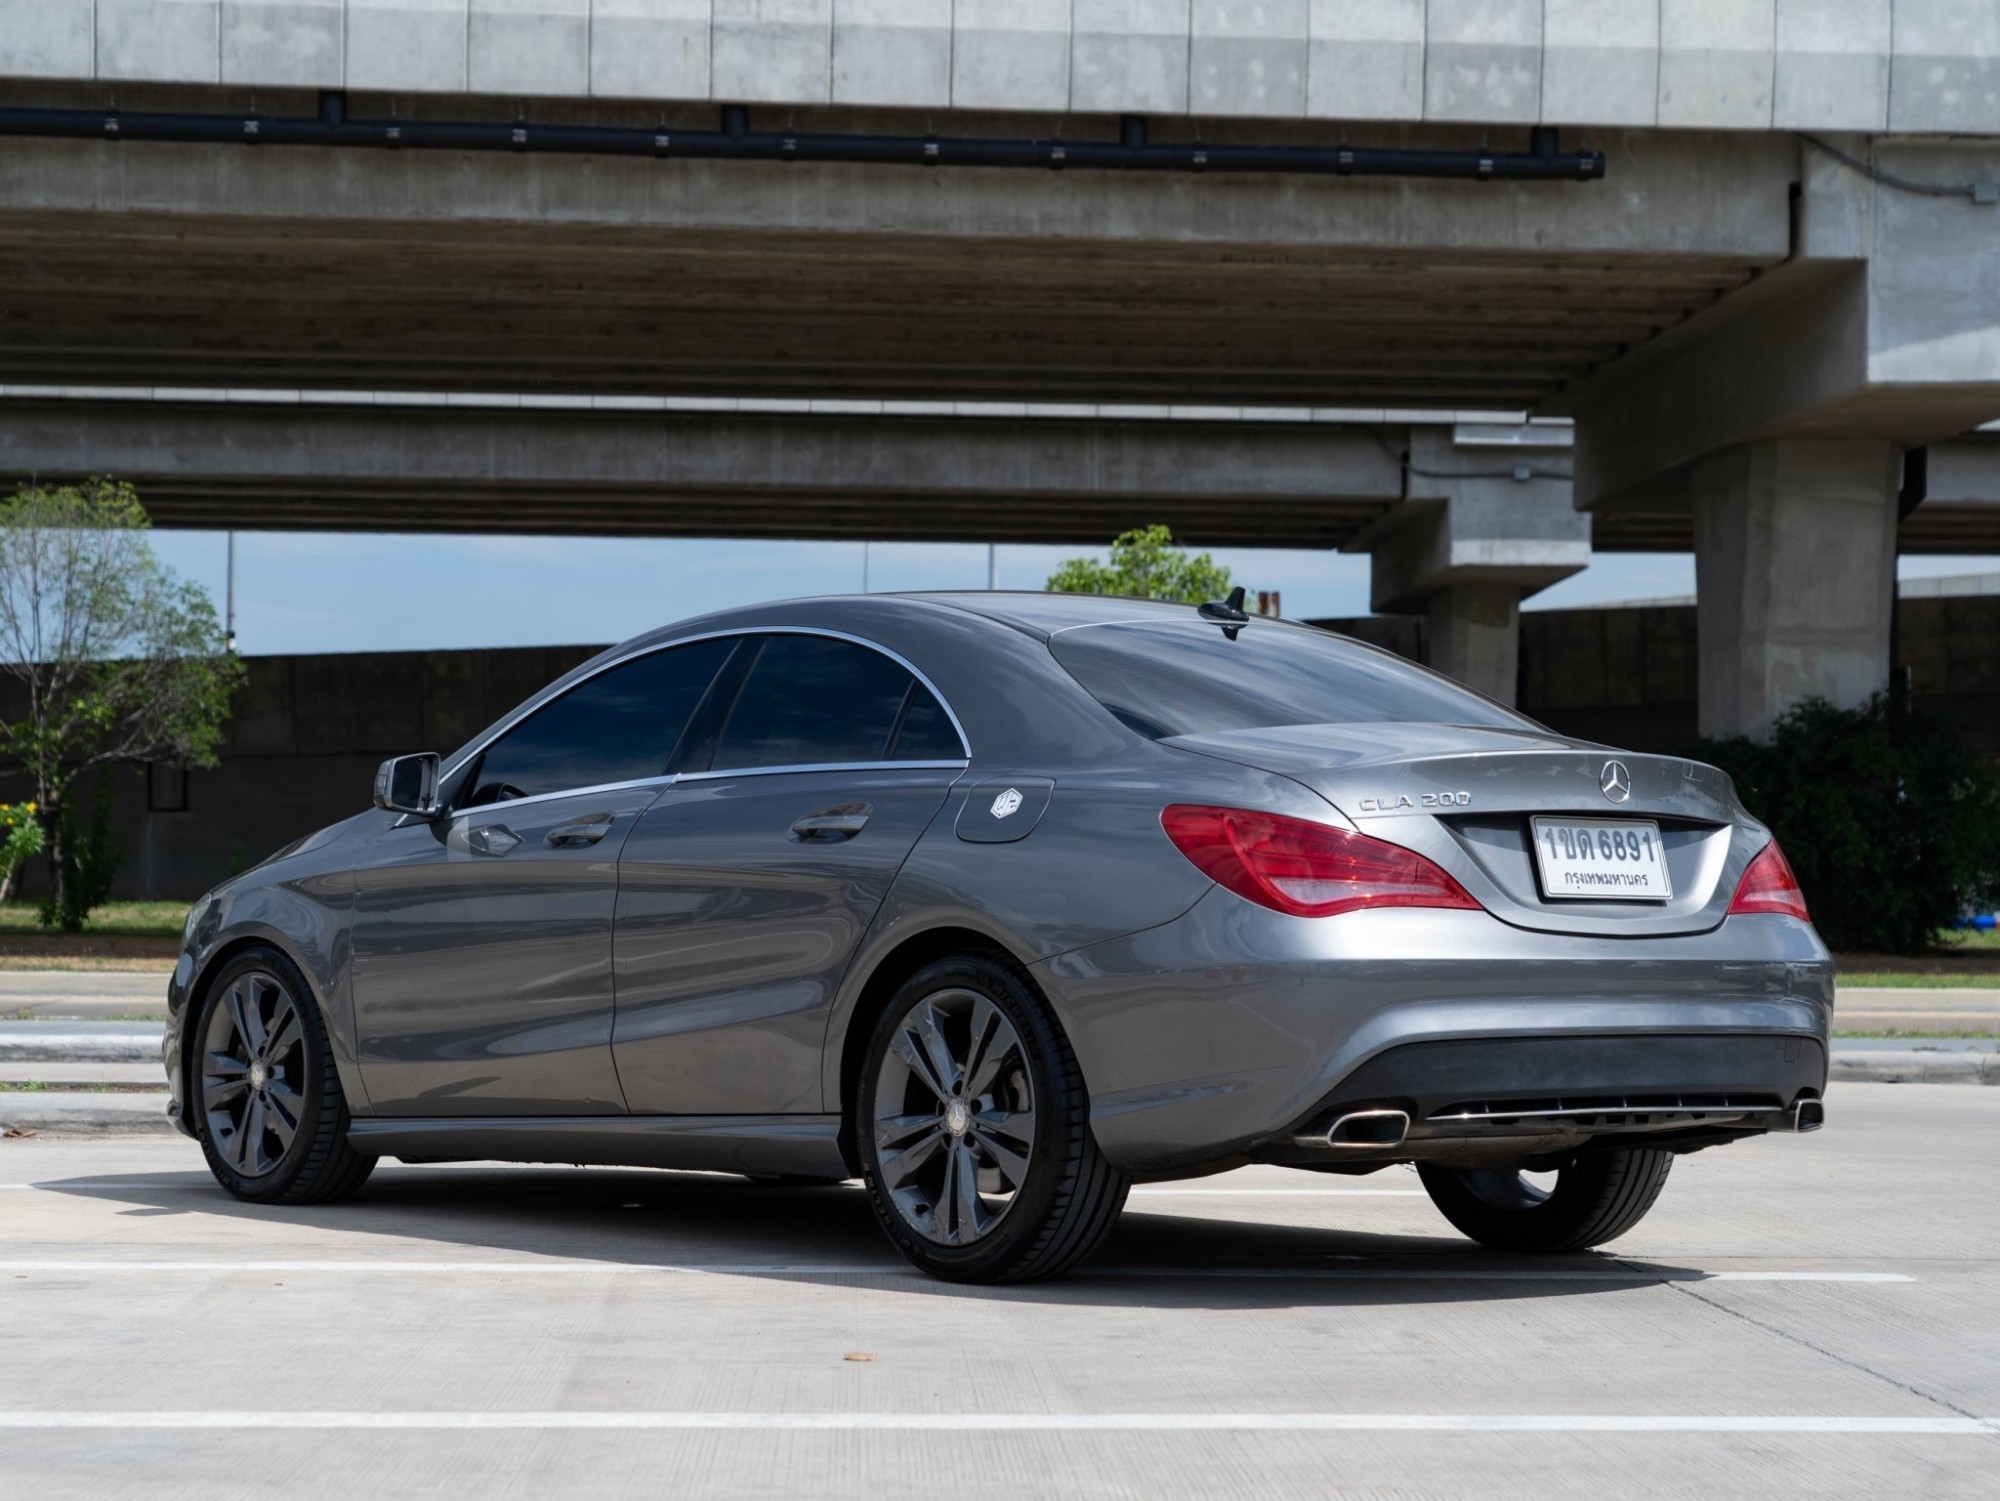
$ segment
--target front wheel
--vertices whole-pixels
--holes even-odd
[[[1130,1181],[1104,1159],[1091,1132],[1086,1087],[1069,1045],[1025,974],[1000,955],[969,954],[930,964],[901,987],[876,1026],[856,1092],[854,1123],[869,1195],[880,1223],[902,1254],[921,1269],[944,1280],[978,1283],[1024,1282],[1058,1276],[1100,1246],[1123,1207]]]
[[[1493,1249],[1513,1252],[1559,1253],[1586,1249],[1614,1239],[1632,1229],[1652,1207],[1666,1181],[1674,1156],[1668,1151],[1636,1146],[1581,1155],[1559,1168],[1552,1186],[1538,1183],[1517,1169],[1459,1169],[1419,1164],[1420,1179],[1436,1207],[1461,1233]]]
[[[188,1041],[194,1050],[188,1090],[198,1136],[212,1174],[234,1197],[255,1203],[298,1204],[327,1201],[351,1195],[369,1175],[377,1159],[356,1152],[346,1139],[350,1119],[324,1023],[299,971],[276,949],[256,948],[235,957],[213,978]]]

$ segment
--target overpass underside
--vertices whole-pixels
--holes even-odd
[[[0,163],[0,381],[44,383],[1060,401],[1525,408],[1712,304],[1788,253],[1785,196],[1797,157],[1783,140],[1594,133],[1610,162],[1610,182],[1440,182],[1210,174],[961,169],[10,139]],[[1377,125],[1362,140],[1473,151],[1489,141],[1525,146],[1526,130]],[[1333,144],[1347,137],[1324,122],[1205,123],[1203,139]],[[800,127],[924,131],[928,116],[826,109],[760,113]],[[510,101],[452,99],[458,114],[509,118]],[[179,107],[226,102],[221,90],[158,92]],[[574,104],[567,117],[623,120],[635,112]],[[971,118],[953,129],[1020,132],[1020,121]],[[49,85],[35,99],[76,104],[85,93]],[[1115,133],[1115,122],[1071,122],[1071,128]]]

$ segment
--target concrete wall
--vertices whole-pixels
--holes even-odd
[[[1658,606],[1529,611],[1520,616],[1521,711],[1565,733],[1640,750],[1682,750],[1697,736],[1697,669],[1696,608],[1691,603]],[[1956,715],[1982,747],[2000,756],[2000,594],[1903,597],[1898,604],[1898,665],[1908,673],[1918,703]],[[1365,617],[1315,622],[1357,636],[1419,661],[1428,660],[1428,643],[1420,621],[1403,617]]]
[[[596,97],[1287,118],[1982,133],[2000,129],[2000,0],[568,0],[0,0],[0,76],[553,97]]]
[[[292,839],[368,807],[375,768],[388,755],[419,750],[450,751],[601,646],[493,650],[250,657],[219,767],[188,773],[186,812],[147,812],[147,776],[138,768],[117,769],[117,822],[127,839],[127,861],[115,895],[193,897],[241,865],[255,862]],[[36,896],[47,882],[39,860],[25,873],[25,893]],[[0,783],[0,797],[12,800],[30,795],[14,778]],[[157,774],[155,782],[169,787],[179,779]]]

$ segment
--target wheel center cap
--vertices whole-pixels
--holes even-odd
[[[249,1079],[250,1087],[255,1090],[263,1090],[268,1082],[268,1073],[266,1065],[263,1061],[259,1060],[252,1063],[249,1072]]]
[[[944,1125],[948,1133],[955,1137],[963,1136],[969,1128],[970,1120],[970,1110],[966,1102],[961,1099],[955,1098],[947,1102],[944,1114]]]

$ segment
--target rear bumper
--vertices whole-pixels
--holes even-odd
[[[1414,1043],[1380,1053],[1350,1073],[1298,1128],[1260,1152],[1266,1160],[1316,1166],[1407,1160],[1475,1162],[1483,1157],[1557,1152],[1596,1140],[1644,1137],[1652,1144],[1710,1143],[1748,1132],[1815,1130],[1822,1116],[1829,1055],[1817,1038],[1785,1034],[1700,1033],[1493,1039]]]
[[[1710,933],[1643,940],[1530,933],[1478,912],[1395,910],[1320,920],[1292,919],[1214,891],[1175,923],[1047,960],[1035,967],[1067,1030],[1092,1094],[1094,1130],[1108,1158],[1140,1175],[1187,1172],[1246,1158],[1325,1163],[1328,1155],[1291,1152],[1292,1140],[1346,1108],[1392,1103],[1411,1115],[1410,1137],[1502,1138],[1516,1151],[1617,1130],[1662,1129],[1665,1111],[1717,1111],[1663,1124],[1695,1131],[1773,1129],[1804,1094],[1825,1088],[1833,963],[1809,926],[1781,917],[1732,918]]]

